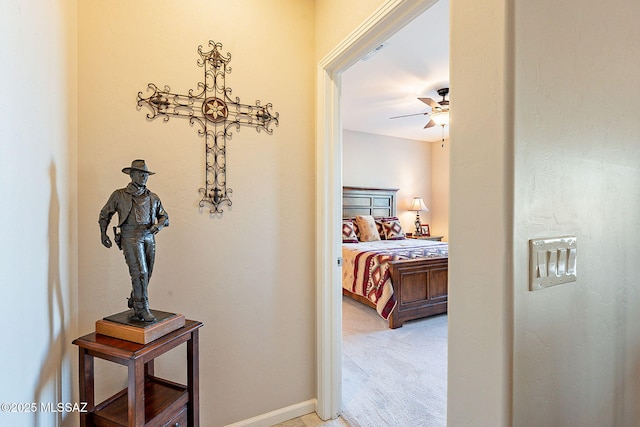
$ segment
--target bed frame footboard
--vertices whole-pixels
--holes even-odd
[[[448,258],[424,258],[420,259],[405,260],[390,262],[390,270],[392,283],[397,300],[397,304],[389,318],[389,327],[394,329],[402,326],[405,321],[417,319],[447,312],[448,302]]]

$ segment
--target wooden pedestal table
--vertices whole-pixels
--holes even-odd
[[[73,341],[79,348],[79,365],[80,401],[87,403],[87,412],[81,414],[80,423],[81,427],[113,427],[126,426],[130,427],[179,426],[199,427],[199,342],[198,331],[203,323],[186,319],[185,326],[147,344],[141,344],[94,333],[88,334]],[[128,367],[128,387],[96,406],[94,390],[94,357],[96,357],[123,365]],[[154,376],[154,359],[183,343],[187,344],[187,386],[182,385]]]

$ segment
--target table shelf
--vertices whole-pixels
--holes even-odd
[[[145,381],[144,397],[145,401],[145,418],[147,426],[164,425],[166,420],[187,409],[188,395],[186,386],[170,382],[161,378],[147,377]],[[98,427],[109,426],[127,426],[128,402],[128,388],[121,391],[97,406],[93,412],[93,425]]]

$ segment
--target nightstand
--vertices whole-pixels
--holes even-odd
[[[408,238],[424,240],[441,241],[443,237],[444,236],[425,236],[421,235],[419,236],[414,235],[410,236],[407,236]]]

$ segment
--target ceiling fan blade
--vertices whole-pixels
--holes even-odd
[[[437,102],[430,98],[423,98],[419,97],[418,99],[428,105],[433,108],[441,108],[441,105]]]
[[[390,119],[393,119],[406,117],[422,115],[426,115],[430,113],[426,112],[424,113],[420,113],[405,115],[390,117]]]
[[[432,120],[431,120],[425,125],[424,129],[432,127],[436,125],[436,123]]]

